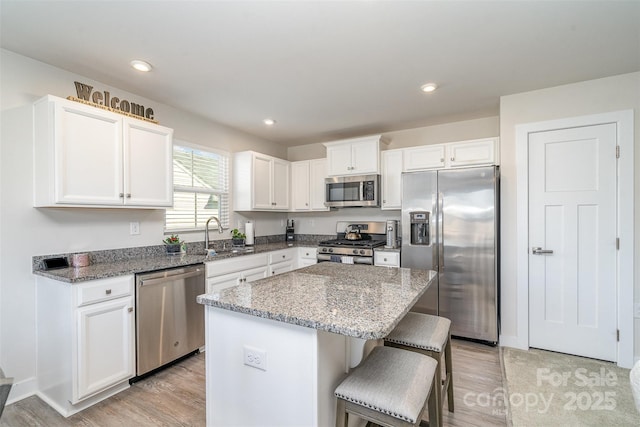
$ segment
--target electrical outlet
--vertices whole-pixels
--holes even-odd
[[[140,226],[139,222],[130,222],[130,235],[139,235],[140,233]]]
[[[245,365],[253,367],[265,371],[267,370],[267,354],[265,350],[259,349],[249,346],[244,345],[244,352],[243,359]]]

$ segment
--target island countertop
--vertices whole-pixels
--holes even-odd
[[[403,268],[378,267],[366,265],[345,265],[338,263],[325,262],[286,273],[231,287],[209,294],[197,296],[198,303],[218,308],[362,339],[379,339],[385,337],[399,322],[431,284],[436,276],[435,271]]]

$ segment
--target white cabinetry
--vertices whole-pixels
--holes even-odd
[[[379,266],[396,267],[400,267],[400,255],[401,255],[399,251],[386,251],[376,250],[374,253],[374,265]]]
[[[325,143],[327,155],[328,169],[328,176],[334,176],[355,175],[380,174],[380,144],[385,142],[380,135]]]
[[[489,138],[487,139],[482,139],[423,146],[413,147],[404,149],[404,171],[410,171],[449,168],[469,166],[499,164],[498,159],[496,157],[498,138]]]
[[[128,387],[128,379],[135,375],[135,345],[134,280],[133,275],[73,284],[37,277],[38,345],[37,365],[38,369],[38,395],[65,417],[73,414]]]
[[[402,189],[401,176],[402,172],[410,172],[423,170],[444,169],[461,167],[499,164],[496,157],[498,138],[483,139],[425,146],[410,147],[403,149],[382,151],[382,209],[400,209],[402,202],[401,197]]]
[[[234,210],[241,211],[288,210],[290,206],[289,200],[290,192],[289,186],[290,178],[290,162],[270,156],[250,151],[246,151],[234,154]]]
[[[302,268],[307,266],[317,264],[317,248],[309,247],[298,247],[298,255],[296,268]]]
[[[327,176],[327,164],[326,159],[317,159],[313,160],[291,162],[292,211],[327,211],[330,209],[324,205],[325,198],[324,196],[325,186],[324,181]]]
[[[268,266],[269,260],[267,254],[256,254],[254,255],[245,255],[230,259],[208,262],[206,263],[207,293],[211,293],[246,282],[250,282],[262,278],[267,277],[269,269]]]
[[[448,165],[452,167],[478,165],[487,165],[498,164],[495,157],[497,141],[496,137],[491,139],[458,142],[447,144]]]
[[[172,129],[128,117],[76,102],[51,96],[47,96],[36,102],[34,108],[34,205],[38,207],[57,206],[134,207],[169,207],[173,204],[172,163]]]
[[[291,248],[287,249],[275,251],[269,253],[269,275],[275,275],[284,273],[293,270],[297,255],[297,251],[296,248]]]
[[[407,148],[404,151],[404,171],[409,171],[430,169],[441,168],[445,167],[445,144],[439,144],[437,145],[431,145]]]
[[[402,189],[401,174],[403,170],[403,150],[389,150],[382,152],[382,202],[381,209],[400,209],[402,202]]]

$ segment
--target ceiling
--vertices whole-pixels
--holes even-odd
[[[470,2],[448,1],[113,1],[0,1],[1,47],[6,49],[194,114],[280,144],[289,146],[498,115],[500,96],[640,70],[640,1],[602,1]],[[145,59],[155,67],[151,73],[141,74],[128,66],[132,59]],[[418,88],[430,80],[440,85],[436,93],[424,94]],[[270,116],[277,124],[268,128],[261,121]]]

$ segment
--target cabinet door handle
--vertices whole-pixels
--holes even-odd
[[[110,295],[112,292],[112,290],[110,289],[108,289],[105,291],[106,295]]]
[[[539,247],[533,247],[532,250],[532,254],[538,255],[543,254],[553,254],[553,250],[549,250],[543,249]]]
[[[119,198],[124,198],[124,193],[119,193]]]
[[[133,312],[133,307],[129,307],[128,310],[129,313]]]
[[[127,193],[126,196],[127,198],[131,198],[131,193]]]
[[[455,158],[453,157],[450,158],[451,161],[455,161]]]
[[[444,163],[445,159],[443,158],[441,158],[440,161],[442,163]]]

